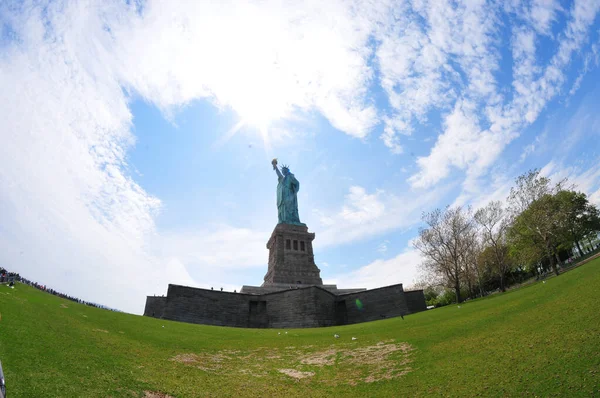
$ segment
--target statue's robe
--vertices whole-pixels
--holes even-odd
[[[277,191],[278,223],[292,224],[299,225],[305,225],[300,222],[298,211],[297,193],[299,190],[299,182],[292,173],[288,173],[285,177],[279,177]]]

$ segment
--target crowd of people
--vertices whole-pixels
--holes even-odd
[[[0,268],[0,283],[6,282],[12,285],[14,285],[14,281],[18,281],[19,275],[18,273],[10,272],[5,269],[1,267]]]
[[[66,299],[82,304],[93,307],[115,311],[115,310],[105,306],[91,302],[86,301],[66,294],[55,290],[44,285],[32,281],[20,276],[18,273],[8,271],[2,267],[0,267],[0,283],[8,283],[9,286],[14,286],[14,282],[19,282],[25,284],[43,291],[57,296]]]

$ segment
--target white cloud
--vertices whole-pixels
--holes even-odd
[[[513,30],[512,45],[512,56],[514,61],[513,68],[513,80],[512,84],[515,91],[520,95],[527,96],[532,94],[533,86],[533,80],[540,74],[540,68],[536,62],[536,34],[532,29],[525,27],[518,27]]]
[[[268,251],[265,246],[270,236],[268,232],[259,232],[244,228],[236,228],[225,225],[215,225],[201,230],[162,232],[157,245],[160,249],[162,258],[174,259],[195,269],[198,273],[206,275],[220,271],[228,272],[233,269],[260,267],[265,268],[268,260]]]
[[[385,211],[385,204],[380,201],[379,197],[384,191],[379,191],[374,194],[368,194],[364,188],[359,186],[351,186],[345,202],[339,215],[340,218],[352,224],[360,224],[367,223],[382,217]]]
[[[542,110],[551,99],[557,95],[564,80],[564,68],[570,63],[572,53],[581,47],[586,38],[586,34],[598,11],[600,2],[584,1],[576,1],[571,11],[569,20],[563,33],[556,52],[544,69],[538,69],[535,60],[535,38],[532,31],[522,28],[515,29],[513,41],[513,56],[515,60],[513,85],[515,89],[512,101],[502,106],[493,103],[482,106],[475,103],[458,100],[452,112],[445,118],[444,129],[428,156],[417,159],[420,170],[409,179],[413,187],[429,187],[448,176],[451,166],[467,171],[466,185],[473,185],[472,181],[485,173],[496,160],[506,145],[519,135],[519,131],[536,120]],[[457,138],[461,144],[460,154],[456,154]],[[480,120],[481,109],[488,120]],[[479,127],[489,125],[489,128]]]
[[[551,33],[551,25],[556,21],[558,12],[563,10],[558,0],[534,0],[527,11],[526,9],[525,15],[529,21],[534,27],[538,33],[548,35]]]
[[[125,83],[162,108],[168,110],[197,98],[209,98],[217,105],[234,109],[245,122],[261,127],[270,121],[290,117],[296,109],[319,111],[338,129],[356,137],[365,137],[378,120],[377,112],[366,96],[373,73],[367,64],[371,51],[367,44],[372,27],[363,17],[360,9],[337,1],[309,1],[292,5],[274,1],[259,2],[243,1],[233,4],[221,2],[148,2],[140,16],[130,13],[125,23],[111,24],[120,73]]]
[[[377,252],[382,253],[382,254],[386,252],[387,252],[388,248],[389,240],[384,240],[383,242],[379,244],[377,248]]]
[[[256,263],[265,242],[237,257],[223,248],[241,244],[237,238],[255,242],[255,235],[247,230],[230,230],[223,234],[199,240],[195,249],[188,237],[161,236],[156,229],[153,218],[160,209],[160,200],[148,194],[128,174],[125,154],[135,141],[131,133],[131,114],[121,85],[132,86],[143,81],[128,82],[125,65],[114,62],[118,57],[126,18],[129,14],[122,3],[67,3],[53,2],[43,10],[41,6],[25,4],[0,13],[3,23],[10,24],[15,40],[2,41],[0,110],[3,126],[0,149],[0,216],[2,220],[0,262],[6,267],[54,288],[84,299],[133,312],[142,312],[146,294],[164,291],[167,282],[196,285],[187,268],[192,260],[215,266],[248,266]],[[157,72],[148,82],[146,95],[166,106],[188,97],[171,92],[157,93],[157,82],[164,78]],[[198,248],[210,249],[210,245],[219,248],[220,259],[202,257]],[[104,29],[109,20],[116,29]],[[156,250],[162,243],[165,253]]]
[[[443,186],[437,187],[424,194],[414,195],[411,191],[399,196],[385,191],[379,190],[374,193],[368,193],[365,188],[358,186],[352,186],[339,210],[329,211],[330,216],[326,218],[314,244],[320,248],[347,243],[363,238],[374,236],[393,230],[410,227],[419,222],[422,211],[435,205],[451,186]],[[324,211],[319,211],[319,214],[324,214]]]
[[[125,171],[125,153],[134,140],[130,133],[131,115],[119,84],[114,75],[106,72],[104,43],[91,41],[74,33],[84,27],[94,30],[94,18],[83,11],[82,7],[68,8],[59,16],[52,5],[47,10],[52,22],[48,27],[40,16],[41,10],[33,7],[20,16],[13,16],[18,43],[4,43],[3,56],[0,60],[0,84],[3,88],[0,98],[1,117],[3,121],[0,150],[0,213],[2,219],[0,260],[5,266],[62,291],[110,306],[138,312],[142,310],[145,290],[159,281],[159,276],[169,270],[168,265],[147,254],[145,248],[146,240],[155,230],[153,217],[160,207],[160,201],[146,193]],[[88,65],[94,57],[97,61]]]
[[[524,162],[527,157],[534,152],[536,148],[536,144],[534,143],[528,144],[530,145],[525,146],[523,150],[519,160],[521,163]]]
[[[384,118],[384,131],[381,137],[385,145],[399,153],[401,149],[398,134],[410,134],[413,129],[412,124],[414,120],[425,122],[429,111],[435,108],[447,109],[460,94],[461,88],[469,99],[480,99],[490,103],[497,103],[496,82],[493,73],[498,67],[498,58],[493,40],[498,16],[494,5],[482,2],[454,3],[445,1],[423,2],[397,5],[394,11],[389,14],[386,28],[377,31],[381,42],[376,52],[381,74],[381,84],[388,96],[390,104],[394,110],[393,115]],[[422,25],[416,22],[420,17],[426,22]]]
[[[583,169],[575,165],[568,166],[553,160],[548,163],[541,169],[540,174],[549,178],[555,183],[567,179],[569,185],[573,185],[575,190],[583,192],[590,196],[594,195],[600,186],[600,165],[596,164],[592,164],[591,167]]]
[[[394,284],[402,283],[406,288],[416,283],[419,275],[418,267],[422,260],[421,255],[415,250],[411,248],[407,248],[395,257],[387,260],[378,259],[364,266],[350,272],[335,275],[323,283],[337,284],[339,288],[362,287],[371,289]]]
[[[584,60],[584,64],[582,68],[569,91],[568,95],[572,96],[578,91],[585,76],[591,69],[598,66],[600,62],[600,52],[598,49],[598,43],[594,43],[591,47],[590,51],[585,55]]]
[[[517,176],[505,171],[500,171],[492,174],[490,178],[484,178],[477,180],[475,184],[463,190],[451,206],[462,205],[470,205],[475,209],[481,208],[492,201],[505,201],[510,193],[510,189],[514,186],[514,181]],[[568,185],[574,185],[574,189],[585,193],[590,197],[590,201],[594,202],[598,194],[597,190],[600,186],[600,165],[593,164],[589,167],[582,167],[574,165],[566,166],[561,162],[554,159],[545,164],[540,170],[540,175],[548,177],[555,183],[564,179],[568,179]]]
[[[600,165],[594,163],[591,167],[586,170],[582,170],[578,168],[574,168],[568,177],[571,182],[575,185],[575,189],[583,192],[589,195],[593,195],[597,191],[600,186]]]
[[[493,201],[505,201],[509,194],[515,180],[504,173],[494,173],[488,177],[481,177],[474,180],[470,180],[470,185],[464,187],[460,195],[459,195],[451,206],[464,205],[471,205],[475,210],[484,206]]]
[[[403,149],[400,143],[399,139],[398,134],[402,134],[409,135],[412,133],[412,128],[410,124],[398,117],[392,118],[385,116],[383,120],[384,124],[384,128],[381,138],[386,146],[393,152],[391,153],[399,154],[403,152]]]
[[[540,175],[544,177],[548,177],[553,173],[556,168],[556,165],[554,161],[553,160],[547,163],[547,164],[540,169]]]
[[[539,144],[547,139],[547,131],[544,131],[543,133],[535,137],[535,138],[530,144],[525,146],[523,150],[519,159],[519,162],[522,163],[533,153],[538,149]]]
[[[588,198],[590,202],[591,203],[599,207],[600,207],[600,188],[594,192],[590,194]]]
[[[473,104],[467,101],[457,103],[453,111],[444,118],[445,133],[439,136],[437,141],[429,156],[417,158],[417,162],[421,171],[408,179],[414,187],[427,187],[448,176],[452,165],[460,168],[464,168],[473,163],[481,153],[481,146],[486,144],[479,133],[480,129]]]

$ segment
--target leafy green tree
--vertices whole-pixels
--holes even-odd
[[[564,242],[564,228],[566,215],[564,214],[563,207],[555,195],[547,194],[531,203],[528,208],[515,218],[508,233],[510,241],[521,250],[531,253],[543,254],[549,261],[552,269],[556,275],[560,275],[556,262],[560,245]]]
[[[569,190],[561,190],[555,196],[560,203],[564,216],[564,234],[563,241],[561,245],[562,248],[569,249],[574,245],[576,246],[580,256],[584,254],[581,248],[580,241],[591,234],[594,234],[600,231],[600,213],[597,207],[589,203],[587,196],[583,193]]]
[[[456,298],[457,300],[457,297],[454,291],[446,289],[442,294],[440,294],[437,298],[436,307],[439,307],[449,305],[455,303],[457,303]]]
[[[511,226],[507,232],[508,253],[511,260],[525,270],[539,273],[539,266],[545,255],[543,248],[537,241],[537,237],[533,235],[529,235],[525,236],[516,234]]]
[[[499,286],[502,292],[506,291],[507,284],[506,280],[507,276],[515,267],[515,261],[509,254],[509,246],[506,244],[500,244],[498,247],[488,246],[482,250],[479,256],[478,261],[483,272],[491,274],[493,277],[497,277],[499,282]],[[501,260],[497,260],[500,256]]]
[[[437,297],[438,297],[440,293],[439,292],[436,288],[430,286],[423,289],[423,290],[427,307],[428,306],[436,306],[437,302]]]
[[[557,263],[559,246],[563,243],[565,234],[566,216],[564,207],[555,195],[562,190],[567,180],[562,181],[552,186],[550,179],[541,175],[537,168],[522,175],[517,178],[508,198],[508,214],[511,220],[511,225],[507,232],[507,237],[511,247],[510,251],[522,260],[532,265],[546,257],[555,274],[559,274]]]

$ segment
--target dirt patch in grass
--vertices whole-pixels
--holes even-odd
[[[170,359],[173,361],[185,364],[186,365],[192,365],[203,371],[214,373],[221,373],[220,370],[223,367],[221,363],[228,360],[233,359],[229,356],[225,355],[219,353],[210,355],[204,354],[199,355],[192,353],[188,353],[184,354],[180,354]]]
[[[190,364],[197,363],[199,357],[195,354],[180,354],[170,359],[174,361],[186,364]]]
[[[267,376],[268,376],[268,372],[264,371],[260,373],[255,369],[241,369],[237,372],[242,375],[255,377],[260,378]]]
[[[203,371],[227,376],[246,375],[261,377],[275,371],[298,380],[314,377],[314,381],[332,385],[347,384],[354,385],[360,382],[369,383],[401,377],[412,370],[409,365],[412,361],[413,348],[409,344],[388,340],[367,346],[361,346],[356,343],[342,344],[315,351],[313,346],[295,347],[286,347],[282,349],[262,348],[246,351],[238,351],[225,350],[214,352],[190,353],[179,354],[169,360],[198,368]]]
[[[408,343],[394,343],[390,341],[383,341],[373,345],[353,348],[339,349],[331,349],[306,355],[299,361],[303,364],[340,369],[346,369],[343,375],[338,374],[334,377],[324,380],[325,383],[336,385],[341,384],[349,384],[354,385],[360,382],[370,383],[383,380],[389,380],[403,376],[412,370],[408,365],[412,361],[411,354],[413,349]]]
[[[108,330],[100,329],[94,329],[92,330],[96,332],[109,333],[109,331]]]
[[[406,353],[410,352],[412,350],[411,346],[405,343],[397,344],[389,344],[379,343],[373,346],[362,347],[350,350],[347,350],[342,353],[350,363],[357,364],[370,364],[377,365],[388,361],[389,354],[399,351]]]
[[[300,371],[293,369],[279,369],[278,371],[288,376],[298,380],[301,379],[314,376],[315,374],[316,373],[308,371],[306,372]]]
[[[336,349],[329,349],[324,351],[313,353],[305,356],[300,359],[300,363],[307,365],[326,366],[330,366],[335,364],[335,360],[338,352]]]
[[[60,307],[63,308],[70,308],[68,306],[64,304],[60,304]]]

